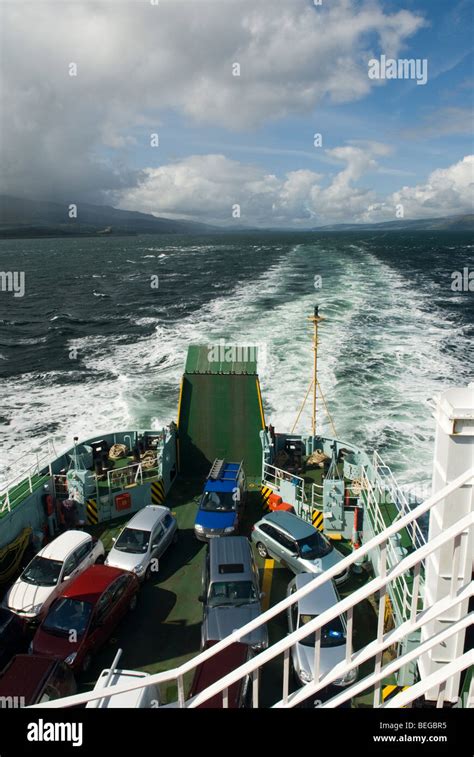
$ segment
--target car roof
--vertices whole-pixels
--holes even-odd
[[[265,516],[263,520],[271,523],[282,529],[298,540],[311,535],[316,529],[309,523],[294,514],[284,511],[274,511]]]
[[[75,578],[58,596],[73,599],[82,599],[94,604],[96,603],[102,594],[118,576],[129,573],[128,572],[115,567],[97,564],[89,567]]]
[[[298,610],[300,614],[314,615],[318,615],[333,606],[340,600],[332,580],[328,580],[322,585],[302,598],[298,602]],[[296,574],[295,580],[296,590],[300,589],[312,581],[314,581],[317,576],[307,573]]]
[[[135,528],[141,530],[151,530],[156,523],[164,517],[169,511],[168,507],[157,505],[148,505],[137,512],[125,525],[126,528]]]
[[[20,696],[25,698],[25,705],[33,704],[36,700],[47,680],[58,662],[58,658],[40,655],[24,654],[20,654],[15,656],[5,668],[0,677],[0,696],[5,697]]]
[[[249,654],[249,646],[240,642],[234,642],[209,659],[202,663],[196,668],[189,696],[190,698],[195,696],[226,675],[232,672],[247,661]],[[241,688],[243,683],[243,679],[231,685],[228,692],[229,700],[229,707],[238,707]],[[197,707],[198,708],[223,708],[221,692]],[[218,641],[208,641],[205,646],[207,650]]]
[[[240,536],[227,536],[211,539],[209,545],[209,556],[210,580],[230,581],[235,580],[249,580],[249,573],[252,573],[252,565],[253,557],[250,544],[246,537]],[[225,565],[229,566],[242,565],[242,570],[236,571],[220,572],[220,567]]]
[[[205,485],[204,492],[221,492],[223,493],[232,492],[236,486],[236,479],[230,480],[216,480],[208,480]]]
[[[87,541],[91,540],[91,535],[83,531],[75,530],[68,530],[56,538],[43,548],[40,551],[37,556],[40,556],[48,559],[63,560],[76,548]]]
[[[204,489],[205,492],[232,492],[236,485],[241,467],[241,463],[225,462],[221,470],[220,470],[218,478],[207,478]]]
[[[134,708],[139,706],[143,695],[146,690],[145,688],[139,688],[129,691],[114,695],[110,695],[102,700],[96,700],[89,703],[95,707],[99,705],[107,707],[121,707]],[[150,674],[145,672],[121,669],[115,669],[109,681],[108,686],[119,686],[128,683],[133,683],[137,680],[148,678]],[[110,669],[104,669],[100,674],[94,687],[95,691],[105,688],[105,682],[110,674]]]

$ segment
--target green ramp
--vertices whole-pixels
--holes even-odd
[[[210,465],[216,457],[232,461],[243,461],[247,476],[256,477],[261,476],[262,452],[259,434],[265,424],[257,368],[257,347],[246,348],[220,344],[216,346],[196,345],[189,347],[186,364],[181,386],[178,413],[178,447],[180,471],[186,475],[207,475]]]

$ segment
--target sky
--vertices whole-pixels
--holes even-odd
[[[0,189],[4,194],[69,203],[93,202],[173,218],[183,218],[223,225],[304,228],[336,223],[360,223],[472,213],[473,153],[473,6],[471,0],[319,0],[240,0],[35,0],[0,0],[0,82],[1,86]],[[398,60],[413,60],[413,68],[399,66]],[[396,67],[384,70],[382,56]]]

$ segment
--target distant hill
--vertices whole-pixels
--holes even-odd
[[[69,202],[61,203],[18,198],[0,194],[0,238],[15,238],[53,236],[92,236],[151,234],[201,234],[224,233],[298,233],[298,230],[290,228],[253,228],[237,225],[222,227],[191,221],[167,219],[144,213],[117,209],[109,206],[78,203],[78,216],[75,220],[68,217]],[[387,222],[370,224],[345,224],[329,225],[308,229],[300,229],[302,233],[320,232],[369,231],[439,230],[456,231],[474,231],[474,213],[455,216],[430,219],[408,220],[401,219]]]
[[[69,202],[65,204],[17,198],[0,194],[0,238],[49,236],[114,235],[150,233],[184,234],[207,233],[221,231],[216,227],[202,223],[161,218],[148,214],[132,211],[120,210],[107,206],[100,206],[84,203],[77,203],[77,219],[68,218]]]
[[[329,225],[315,228],[311,231],[358,231],[365,230],[369,231],[414,230],[439,230],[462,231],[474,231],[474,214],[466,214],[462,215],[425,219],[408,220],[402,219],[386,222],[370,224],[345,224]]]

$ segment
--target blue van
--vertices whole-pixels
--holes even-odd
[[[233,463],[222,460],[216,459],[211,467],[204,488],[195,522],[195,534],[198,540],[206,541],[214,537],[235,535],[238,531],[239,523],[244,504],[246,490],[245,475],[242,463]]]

